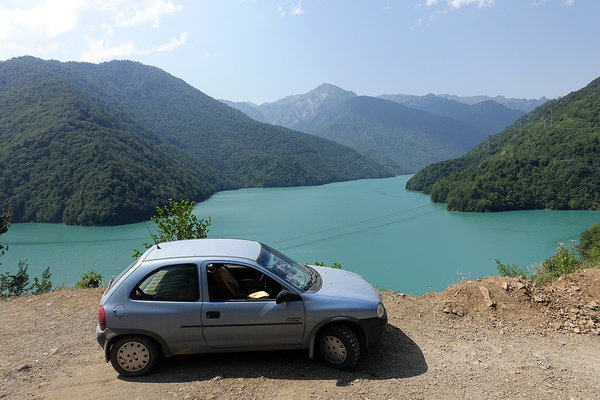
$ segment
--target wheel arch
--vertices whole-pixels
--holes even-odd
[[[356,335],[362,348],[366,348],[367,342],[366,334],[360,325],[358,319],[350,317],[335,317],[322,321],[314,327],[308,337],[308,342],[309,358],[314,359],[315,345],[316,341],[322,331],[332,326],[345,326],[352,330]]]
[[[168,346],[162,337],[153,333],[153,332],[142,330],[134,330],[121,333],[116,333],[109,338],[105,343],[104,348],[105,362],[110,362],[110,353],[113,345],[115,341],[124,337],[129,337],[142,336],[147,338],[151,340],[156,344],[158,349],[160,350],[161,356],[166,357],[170,357],[172,354]]]

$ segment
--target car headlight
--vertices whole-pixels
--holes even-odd
[[[377,316],[382,319],[385,314],[385,308],[384,306],[380,301],[377,306]]]

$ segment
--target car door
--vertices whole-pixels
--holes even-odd
[[[206,346],[203,338],[200,314],[202,306],[201,300],[198,268],[197,264],[181,264],[163,265],[157,264],[149,273],[141,277],[131,290],[127,307],[121,306],[126,317],[122,324],[126,323],[130,331],[149,332],[162,338],[173,354],[181,354],[201,352]],[[115,328],[119,328],[121,324],[117,322]],[[119,313],[117,305],[114,312]]]
[[[204,282],[206,286],[202,314],[203,333],[207,344],[210,348],[224,349],[295,347],[301,345],[305,326],[305,312],[302,300],[287,302],[276,304],[275,298],[284,287],[293,290],[255,266],[237,263],[210,262],[203,265]],[[243,291],[244,284],[240,283],[242,292],[235,295],[216,294],[218,291],[211,269],[217,269],[224,265],[231,271],[235,280],[239,280],[253,276],[260,276],[263,284],[261,291],[257,291],[256,284],[250,285],[252,293]],[[269,295],[256,298],[247,297],[261,292]]]

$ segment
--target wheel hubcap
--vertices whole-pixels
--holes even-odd
[[[339,364],[345,361],[347,356],[347,352],[346,348],[342,342],[338,338],[334,336],[324,336],[321,340],[320,345],[322,354],[327,361],[333,364]]]
[[[124,343],[119,349],[118,356],[118,364],[124,369],[128,371],[135,372],[142,370],[149,363],[149,352],[146,346],[142,343],[134,341]]]

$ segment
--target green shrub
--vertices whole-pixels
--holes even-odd
[[[49,266],[42,273],[40,282],[37,277],[34,277],[34,282],[32,286],[32,294],[42,294],[48,292],[52,289],[52,283],[50,280],[51,275]]]
[[[0,212],[0,235],[4,234],[8,229],[9,228],[12,217],[12,211],[8,210],[10,211],[4,211]],[[8,246],[4,244],[0,243],[0,256],[4,255],[6,250],[8,249]]]
[[[526,278],[527,274],[526,269],[520,267],[516,264],[509,265],[501,263],[501,262],[498,258],[496,261],[497,266],[500,276],[517,277],[521,277]]]
[[[95,288],[99,287],[102,280],[102,276],[98,273],[92,270],[91,270],[81,276],[81,279],[75,286],[76,289],[83,288]]]
[[[144,251],[155,244],[164,242],[188,239],[203,238],[207,237],[208,228],[212,222],[210,217],[206,220],[198,218],[192,214],[194,208],[195,202],[186,200],[176,201],[169,199],[169,204],[163,207],[156,207],[158,213],[150,218],[158,226],[158,234],[150,233],[151,238],[154,243],[143,243]],[[143,251],[136,249],[133,252],[132,258],[136,258],[142,255]]]
[[[551,257],[543,261],[536,271],[532,278],[536,283],[543,284],[549,283],[557,279],[563,275],[569,274],[575,271],[581,267],[582,263],[580,259],[578,259],[573,243],[565,248],[564,243],[560,243],[556,253]]]
[[[337,269],[341,269],[342,268],[341,264],[334,262],[331,268]],[[324,262],[316,261],[315,261],[314,265],[318,266],[327,267],[327,266]]]
[[[24,296],[32,288],[29,284],[28,264],[24,261],[20,261],[18,265],[18,269],[17,273],[13,275],[7,272],[0,275],[0,297]]]
[[[579,251],[583,260],[597,265],[600,264],[600,223],[596,223],[587,230],[580,234],[580,242],[578,248]]]

